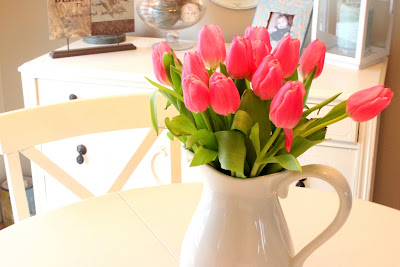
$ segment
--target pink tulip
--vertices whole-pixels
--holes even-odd
[[[227,115],[236,112],[240,105],[240,96],[238,90],[235,85],[232,79],[227,77],[221,73],[215,72],[210,78],[210,102],[211,106],[216,113],[226,116]]]
[[[284,77],[279,61],[272,56],[269,55],[265,57],[255,73],[252,78],[252,85],[254,93],[262,100],[268,100],[273,99],[279,90],[282,86]]]
[[[303,106],[303,98],[305,94],[305,90],[304,86],[301,82],[297,81],[289,81],[281,88],[273,99],[271,104],[269,116],[270,120],[274,123],[276,127],[283,128],[286,136],[285,141],[285,147],[288,152],[290,152],[291,146],[293,139],[293,128],[297,125],[300,120],[302,116]]]
[[[293,39],[289,34],[281,39],[271,54],[277,59],[278,59],[281,65],[284,74],[284,78],[287,78],[291,76],[297,68],[298,62],[299,60],[300,42],[298,39]]]
[[[382,85],[378,85],[373,87],[372,87],[355,93],[348,98],[346,105],[346,111],[349,116],[355,121],[360,122],[364,122],[369,120],[375,117],[384,109],[389,105],[393,96],[393,93],[390,88],[386,88]]]
[[[266,27],[247,27],[245,33],[245,37],[252,41],[259,40],[263,41],[267,46],[268,50],[270,51],[272,50],[272,46],[271,46],[269,33]]]
[[[221,31],[219,27],[214,25],[205,25],[198,31],[198,51],[203,59],[206,66],[210,68],[215,69],[219,67],[219,61],[225,62],[226,56],[226,50],[224,38]]]
[[[156,77],[159,82],[165,85],[171,85],[164,67],[163,60],[163,56],[165,52],[168,53],[172,53],[171,47],[170,47],[168,43],[164,42],[161,42],[160,44],[155,47],[152,51],[152,55],[153,69]],[[174,53],[174,57],[176,61],[177,62],[178,62],[175,54]]]
[[[197,76],[193,74],[188,74],[183,80],[182,85],[184,101],[186,108],[191,111],[196,113],[200,113],[205,111],[208,107],[210,103],[209,91],[207,87]]]
[[[182,79],[184,79],[187,75],[191,74],[195,74],[205,85],[208,85],[209,76],[204,64],[204,63],[200,55],[197,51],[193,51],[195,52],[191,52],[185,53],[184,58],[182,72]]]
[[[251,41],[246,38],[242,38],[236,35],[235,35],[228,52],[226,60],[226,64],[227,70],[230,76],[231,77],[237,79],[248,78],[252,75],[254,68],[253,50],[252,49]]]
[[[270,51],[263,41],[259,40],[257,40],[251,42],[253,51],[254,65],[253,74],[266,56],[270,54]]]
[[[299,62],[300,66],[299,67],[299,71],[303,78],[307,79],[315,67],[318,67],[315,74],[314,79],[320,76],[322,72],[324,64],[326,49],[325,43],[317,39],[308,45],[301,57]]]

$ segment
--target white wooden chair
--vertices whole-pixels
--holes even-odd
[[[59,167],[34,146],[45,143],[88,134],[139,128],[152,128],[150,116],[150,94],[137,94],[90,99],[78,100],[51,105],[19,110],[0,114],[0,152],[4,157],[12,207],[15,223],[30,216],[25,191],[19,153],[21,153],[75,194],[82,199],[93,197],[92,193]],[[111,187],[108,192],[120,191],[154,142],[158,137],[153,129],[151,129],[137,150],[133,151],[133,155]],[[180,155],[180,142],[176,139],[171,142],[171,183],[181,182]],[[160,129],[164,129],[164,117],[176,115],[176,111],[171,107],[166,112],[164,98],[159,96],[157,109],[160,125]]]

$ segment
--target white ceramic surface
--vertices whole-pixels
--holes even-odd
[[[233,178],[222,174],[207,166],[196,167],[196,172],[201,171],[205,179],[205,183],[201,199],[185,235],[181,250],[180,267],[240,267],[244,266],[283,267],[300,267],[311,253],[324,243],[340,229],[349,215],[352,203],[350,188],[345,178],[337,171],[331,167],[320,165],[308,165],[303,168],[303,173],[289,171],[256,178],[245,179]],[[331,184],[338,193],[340,204],[336,217],[325,230],[295,255],[291,238],[279,201],[278,197],[286,198],[290,184],[300,179],[308,177],[319,178]]]

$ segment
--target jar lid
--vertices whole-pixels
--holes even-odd
[[[33,187],[32,177],[27,176],[23,176],[24,183],[25,189],[28,189]],[[5,181],[3,181],[0,185],[0,187],[2,190],[9,191],[8,182],[6,179]]]

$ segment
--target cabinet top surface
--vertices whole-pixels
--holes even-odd
[[[144,76],[155,79],[152,66],[151,45],[164,39],[127,36],[126,42],[131,42],[138,48],[134,50],[99,54],[82,56],[53,59],[47,54],[37,58],[22,65],[19,70],[22,74],[37,78],[60,80],[77,80],[79,77],[96,81],[107,80],[148,83],[144,80]],[[325,64],[323,74],[313,82],[313,88],[326,91],[348,93],[373,86],[382,83],[386,71],[387,59],[385,61],[361,70],[351,69]],[[69,45],[71,49],[94,46],[80,40]],[[191,50],[179,51],[175,52],[182,61],[186,52],[196,50],[197,46],[195,43]],[[65,46],[59,49],[66,49]]]

